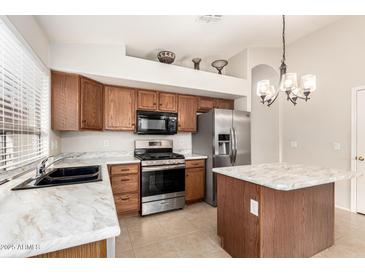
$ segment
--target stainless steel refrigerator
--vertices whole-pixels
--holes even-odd
[[[192,147],[193,153],[200,154],[208,156],[206,167],[206,190],[205,201],[211,205],[216,206],[216,188],[217,190],[216,177],[212,172],[212,168],[251,164],[251,145],[250,122],[250,112],[221,109],[213,109],[206,113],[198,115],[198,131],[192,135]]]

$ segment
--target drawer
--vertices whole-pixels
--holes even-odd
[[[128,192],[138,192],[139,188],[139,178],[138,174],[132,174],[128,175],[123,175],[115,176],[111,177],[112,189],[114,194],[116,194]]]
[[[131,164],[129,165],[112,165],[111,168],[111,173],[112,177],[114,175],[125,174],[138,173],[139,171],[139,165],[137,164]]]
[[[184,163],[186,164],[186,168],[192,168],[205,167],[205,160],[188,160]]]
[[[134,193],[132,194],[126,194],[114,195],[114,199],[118,213],[123,213],[127,212],[138,211],[139,209],[139,197],[138,193]]]

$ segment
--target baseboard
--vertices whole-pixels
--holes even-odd
[[[352,211],[348,208],[346,208],[341,206],[335,205],[336,208],[350,212]]]

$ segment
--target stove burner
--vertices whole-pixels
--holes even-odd
[[[184,156],[180,154],[175,153],[171,153],[170,152],[166,153],[147,153],[136,156],[142,160],[156,160],[173,159],[184,159]]]

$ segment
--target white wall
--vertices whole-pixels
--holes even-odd
[[[277,82],[278,74],[273,68],[267,65],[258,65],[252,69],[252,87],[251,91],[253,100],[251,105],[252,109],[251,114],[251,158],[253,164],[276,162],[280,161],[279,160],[279,102],[275,102],[272,106],[268,107],[260,102],[260,98],[256,96],[256,88],[257,82],[264,79],[268,79],[273,83]]]
[[[244,96],[249,92],[250,88],[246,79],[239,78],[202,71],[198,71],[180,66],[163,64],[158,62],[127,56],[125,56],[125,47],[122,45],[104,45],[82,44],[53,44],[51,47],[51,68],[56,70],[67,71],[83,74],[108,84],[133,86],[143,88],[148,88],[200,95],[231,98],[236,98],[239,96]]]
[[[351,128],[351,88],[365,84],[364,66],[365,62],[365,52],[364,48],[365,42],[365,16],[346,16],[345,18],[289,45],[287,59],[288,70],[302,74],[313,73],[317,75],[317,92],[313,94],[309,102],[300,102],[294,107],[287,102],[283,102],[283,115],[282,119],[283,125],[283,160],[290,162],[319,165],[350,170],[351,138],[350,132]],[[336,187],[336,205],[346,208],[350,208],[350,182],[337,182]],[[333,142],[340,143],[342,149],[334,151]],[[297,141],[299,146],[295,149],[290,146],[290,141]]]
[[[105,131],[101,132],[91,131],[83,131],[81,132],[65,132],[61,133],[61,146],[62,152],[86,152],[109,151],[122,151],[124,152],[133,153],[135,139],[173,139],[174,150],[186,150],[191,151],[191,133],[179,133],[175,135],[138,135],[131,132],[119,132]]]

